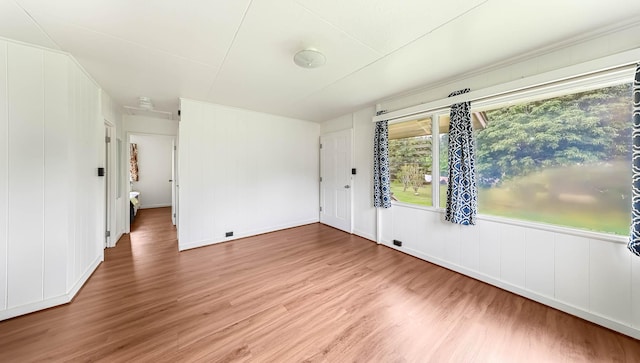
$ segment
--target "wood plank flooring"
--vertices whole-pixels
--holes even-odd
[[[115,248],[106,250],[105,260],[71,304],[0,322],[0,362],[64,361],[83,362],[501,362],[640,362],[640,342],[577,318],[404,254],[319,224],[315,224],[178,253],[175,229],[171,224],[169,208],[140,210],[130,237],[124,237]]]

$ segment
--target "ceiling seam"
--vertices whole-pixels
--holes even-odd
[[[152,47],[145,45],[126,39],[106,33],[98,31],[82,26],[62,20],[54,16],[49,17],[56,19],[60,23],[64,25],[77,28],[89,32],[113,39],[119,41],[150,51],[163,54],[174,58],[193,63],[208,68],[215,68],[215,66],[203,62],[166,51],[158,48]],[[34,21],[38,26],[38,27],[42,29],[35,19],[31,15],[27,13]],[[60,47],[60,50],[65,50]],[[55,41],[54,43],[59,46]]]
[[[463,17],[477,9],[487,3],[490,0],[484,0],[484,1],[474,6],[460,14],[439,25],[433,29],[426,33],[399,47],[391,52],[386,54],[381,57],[334,81],[329,84],[298,99],[297,102],[303,101],[316,94],[321,92],[339,82],[386,58],[407,47],[413,44],[419,40],[429,35],[451,23]]]
[[[207,98],[209,98],[214,87],[216,83],[220,73],[225,64],[229,54],[235,43],[238,35],[243,25],[248,12],[252,5],[253,1],[254,0],[250,0],[244,12],[236,30],[234,34],[231,42],[215,74],[212,82],[207,93]]]
[[[365,47],[379,55],[384,55],[385,53],[380,51],[369,45],[364,42],[330,21],[297,1],[294,2],[304,10],[311,14],[335,29],[344,34],[361,45]]]
[[[48,40],[52,42],[58,49],[59,50],[63,50],[61,46],[49,35],[33,16],[20,4],[19,4],[17,0],[14,0],[15,5],[23,11],[24,13],[34,24],[45,36]]]

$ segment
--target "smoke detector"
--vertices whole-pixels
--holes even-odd
[[[173,120],[173,113],[171,112],[156,110],[155,109],[150,97],[140,96],[138,98],[138,102],[137,106],[123,106],[129,115],[150,117],[166,119]]]
[[[150,98],[148,97],[140,96],[139,99],[138,104],[139,108],[147,110],[153,110],[154,108],[153,104]]]
[[[309,48],[297,52],[294,56],[294,63],[299,66],[303,68],[316,68],[321,66],[326,63],[326,59],[325,55],[316,49]]]

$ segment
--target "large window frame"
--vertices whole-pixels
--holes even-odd
[[[586,72],[578,76],[561,78],[557,81],[547,82],[542,85],[523,87],[507,92],[501,92],[497,95],[493,95],[482,97],[471,102],[471,112],[480,112],[507,106],[516,103],[531,102],[605,87],[632,81],[635,68],[632,63],[617,67],[610,67],[600,72]],[[440,143],[434,141],[440,139],[440,116],[449,114],[450,106],[432,107],[447,101],[441,100],[432,103],[430,109],[420,112],[410,113],[415,111],[415,107],[398,111],[394,113],[409,113],[408,115],[397,117],[389,120],[390,127],[394,124],[428,117],[432,119],[431,135],[432,139],[432,180],[438,181],[440,177]],[[621,242],[625,242],[627,237],[610,233],[600,232],[577,228],[498,216],[480,214],[478,219],[553,231],[558,231],[571,234]],[[440,206],[439,183],[431,183],[432,201],[432,206],[426,206],[395,201],[391,204],[405,207],[444,212],[444,208]],[[379,117],[389,117],[390,113]],[[455,103],[453,97],[449,104]],[[424,109],[430,106],[420,105]]]

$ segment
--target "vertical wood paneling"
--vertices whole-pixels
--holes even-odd
[[[637,329],[640,329],[640,309],[637,308],[640,306],[640,257],[633,256],[631,257],[632,263],[631,275],[632,283],[632,320],[632,326]]]
[[[588,311],[589,305],[589,240],[585,238],[575,236],[556,234],[555,241],[555,298],[560,301]]]
[[[86,274],[91,267],[94,261],[102,256],[104,251],[104,246],[106,226],[106,199],[105,201],[106,178],[97,176],[97,166],[106,166],[104,161],[105,141],[104,121],[101,117],[100,112],[100,96],[98,86],[82,72],[83,79],[86,86],[86,91],[87,117],[86,122],[90,125],[89,142],[89,151],[93,157],[91,164],[93,169],[88,176],[87,181],[92,187],[90,192],[91,198],[91,204],[86,212],[93,217],[90,234],[91,238],[87,241],[88,251],[84,263],[82,274]]]
[[[74,165],[76,182],[75,189],[75,220],[71,221],[75,228],[75,239],[73,244],[74,254],[72,282],[77,281],[82,273],[82,265],[85,253],[85,244],[88,238],[87,230],[89,216],[84,213],[88,208],[89,198],[91,197],[88,191],[90,187],[86,182],[87,175],[91,170],[89,164],[90,156],[87,152],[87,128],[85,116],[83,112],[83,95],[84,91],[80,72],[74,66],[71,71],[73,72],[73,78],[72,83],[74,99],[74,129],[76,130],[74,144],[76,159],[76,164]]]
[[[480,240],[479,242],[480,230],[477,226],[461,226],[460,236],[461,256],[460,264],[465,267],[472,270],[477,271],[479,270]]]
[[[519,227],[510,225],[503,225],[500,232],[501,246],[501,279],[519,287],[525,287],[525,230]]]
[[[197,134],[194,129],[194,122],[201,118],[201,108],[196,107],[192,102],[181,100],[180,105],[182,119],[179,126],[178,141],[180,148],[178,155],[178,173],[179,177],[178,196],[179,201],[178,206],[179,223],[178,227],[178,241],[188,241],[192,240],[190,236],[191,226],[191,208],[186,208],[185,202],[191,199],[190,191],[191,189],[190,184],[194,179],[190,173],[197,168],[191,167],[191,148],[193,144],[190,139]]]
[[[444,249],[444,259],[457,265],[460,265],[461,257],[461,246],[460,235],[463,228],[474,228],[467,226],[463,226],[447,222],[442,224],[443,228],[441,230],[440,240],[442,241]],[[430,218],[437,217],[436,223],[439,223],[439,215],[430,213],[431,214]]]
[[[624,323],[630,323],[631,317],[631,260],[630,262],[631,255],[622,244],[614,243],[609,243],[598,240],[590,240],[590,310],[596,313]]]
[[[0,310],[7,309],[7,271],[8,255],[7,251],[8,207],[8,144],[9,134],[8,121],[7,68],[7,43],[0,40]]]
[[[70,106],[73,122],[72,128],[73,132],[72,152],[74,156],[73,165],[74,190],[73,217],[70,221],[73,229],[73,244],[69,247],[74,251],[69,251],[69,268],[72,272],[68,281],[73,286],[87,271],[92,262],[101,254],[104,241],[104,197],[103,180],[97,176],[97,168],[103,164],[101,157],[101,151],[104,147],[104,135],[103,122],[100,118],[98,105],[99,97],[98,89],[78,67],[71,63],[70,72]]]
[[[397,217],[393,213],[400,208],[391,208],[378,208],[376,212],[376,216],[377,218],[379,213],[380,217],[379,224],[381,242],[383,241],[389,243],[393,240],[395,233],[393,227],[394,221]]]
[[[68,62],[68,102],[67,106],[69,115],[68,120],[68,136],[69,142],[67,147],[70,172],[69,183],[69,190],[74,191],[69,194],[68,207],[68,225],[67,254],[66,258],[67,262],[66,273],[67,277],[66,284],[67,291],[71,289],[75,282],[76,268],[76,250],[75,246],[78,239],[78,222],[76,219],[79,196],[81,188],[79,178],[79,160],[81,156],[78,149],[79,137],[79,132],[77,123],[76,100],[76,92],[75,79],[76,77],[75,68],[72,62]]]
[[[525,253],[526,260],[525,264],[526,268],[526,288],[539,294],[554,298],[554,292],[555,260],[554,258],[555,234],[551,232],[528,229],[526,233],[526,255]]]
[[[477,226],[479,230],[479,243],[480,247],[479,260],[479,271],[484,274],[496,279],[500,279],[501,269],[501,255],[499,227],[500,227],[497,223],[486,221],[480,221]]]
[[[43,51],[9,43],[8,54],[8,80],[9,134],[9,182],[8,257],[8,308],[14,307],[43,300],[43,256],[44,228],[43,223],[44,201],[44,156],[43,141],[44,137],[43,66]]]
[[[417,250],[439,259],[443,258],[445,254],[445,244],[449,237],[444,233],[445,226],[441,219],[440,214],[409,208],[399,208],[394,213],[394,218],[399,219],[394,224],[393,229],[395,234],[404,229],[407,229],[407,224],[402,218],[403,213],[407,213],[404,210],[411,212],[416,216],[411,219],[411,223],[417,226],[412,226],[413,229],[420,228],[422,239],[427,241],[421,246],[417,246]],[[404,239],[415,239],[414,235],[409,235]]]
[[[44,66],[45,137],[44,142],[45,161],[44,224],[45,239],[44,252],[44,299],[50,298],[66,294],[67,245],[68,237],[68,200],[73,191],[68,188],[70,172],[67,147],[68,139],[68,58],[64,55],[53,53],[45,53]]]

